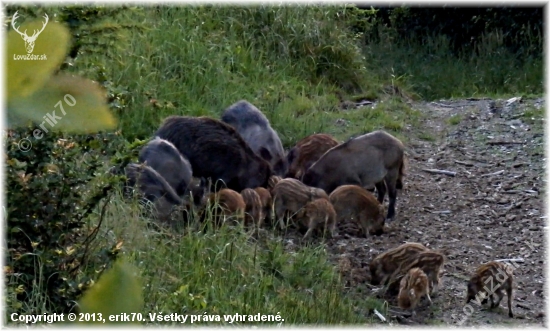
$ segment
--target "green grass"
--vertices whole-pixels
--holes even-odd
[[[475,50],[470,52],[463,52],[459,57],[452,54],[449,40],[442,36],[434,36],[430,38],[426,38],[426,42],[422,45],[404,40],[395,41],[385,32],[380,32],[380,40],[376,42],[368,42],[364,49],[364,53],[369,60],[367,69],[388,81],[398,80],[410,90],[415,92],[423,99],[428,100],[487,96],[491,97],[502,96],[514,96],[528,94],[543,95],[543,61],[542,54],[538,57],[525,57],[512,53],[503,46],[502,33],[496,31],[486,33],[479,44],[475,45]]]
[[[451,125],[458,125],[462,120],[462,116],[460,114],[456,114],[452,116],[448,119],[448,124]]]
[[[356,313],[356,309],[368,310],[381,307],[379,301],[344,297],[341,276],[327,260],[328,255],[323,245],[301,246],[293,251],[285,251],[282,235],[266,236],[270,231],[263,233],[258,240],[252,238],[250,233],[239,226],[232,227],[225,224],[215,231],[205,230],[195,222],[183,227],[182,233],[147,227],[147,218],[141,217],[146,212],[136,203],[132,204],[115,197],[107,213],[101,237],[113,236],[124,242],[123,247],[124,254],[141,269],[146,301],[145,314],[162,312],[166,314],[174,312],[191,315],[203,315],[206,311],[209,315],[238,314],[254,315],[258,313],[280,315],[284,320],[283,326],[297,323],[318,324],[354,324],[370,322],[365,316]]]

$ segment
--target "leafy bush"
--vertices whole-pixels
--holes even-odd
[[[20,288],[16,300],[8,303],[8,310],[20,310],[26,306],[32,309],[25,313],[43,313],[28,303],[37,300],[36,295],[44,295],[42,309],[49,312],[61,312],[71,310],[73,302],[104,268],[108,266],[118,250],[114,241],[103,247],[99,255],[90,255],[90,249],[99,226],[90,224],[90,216],[101,220],[104,203],[100,203],[117,183],[117,177],[109,178],[99,176],[107,171],[105,155],[125,149],[125,141],[115,134],[100,134],[86,137],[82,136],[68,138],[63,134],[51,132],[39,139],[32,138],[33,144],[29,151],[23,153],[18,142],[29,134],[27,130],[18,129],[9,131],[7,142],[7,213],[7,274],[10,288]]]

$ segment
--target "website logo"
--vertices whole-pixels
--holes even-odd
[[[18,12],[13,15],[11,25],[15,32],[16,32],[21,36],[24,41],[27,54],[25,55],[20,55],[14,54],[14,60],[47,60],[46,54],[40,55],[35,55],[31,54],[34,49],[36,40],[38,37],[44,30],[49,20],[49,18],[47,14],[44,15],[45,21],[41,29],[39,30],[33,30],[33,34],[31,36],[27,35],[27,29],[23,32],[19,31],[19,29],[14,25],[18,17],[19,19]]]

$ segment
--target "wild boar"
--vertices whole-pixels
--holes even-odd
[[[375,235],[382,235],[385,222],[384,213],[384,208],[371,193],[360,187],[355,185],[342,185],[335,190],[330,194],[329,199],[336,211],[339,223],[349,220],[355,221],[362,229],[366,238],[369,233]]]
[[[274,207],[276,220],[277,220],[282,230],[285,226],[284,218],[289,218],[293,216],[309,202],[315,199],[322,198],[328,199],[328,195],[321,189],[306,186],[298,180],[290,178],[285,178],[278,182],[273,189],[272,194],[274,202]]]
[[[262,202],[259,194],[253,189],[248,188],[241,191],[241,195],[246,206],[245,209],[245,225],[252,225],[260,227],[263,220],[261,219],[262,215]]]
[[[429,281],[427,275],[419,268],[413,268],[400,280],[400,288],[398,296],[398,304],[400,308],[413,310],[413,315],[416,315],[416,308],[422,297],[426,295],[430,305],[432,302],[429,293]]]
[[[233,224],[234,223],[242,222],[245,218],[245,213],[246,205],[243,198],[240,193],[230,189],[224,188],[217,192],[209,194],[206,199],[207,199],[205,204],[206,208],[211,208],[214,221],[216,224],[220,224],[222,219],[224,220],[230,217],[235,217]]]
[[[491,301],[491,308],[498,307],[506,291],[508,298],[508,316],[512,318],[514,316],[512,310],[514,276],[513,275],[513,268],[501,262],[491,261],[478,267],[468,283],[467,289],[466,304],[472,300],[481,301],[481,305],[487,303],[487,297],[489,297]]]
[[[161,126],[157,131],[155,135],[172,143],[189,161],[192,167],[193,175],[197,177],[211,178],[215,185],[217,180],[223,181],[228,188],[239,192],[246,188],[267,187],[267,182],[272,173],[269,163],[254,153],[250,147],[233,127],[220,121],[206,117],[171,116],[166,118]],[[216,184],[215,191],[220,188]]]
[[[390,278],[389,283],[389,288],[396,286],[404,275],[410,270],[414,268],[420,268],[427,276],[429,280],[431,293],[435,293],[435,291],[439,289],[441,281],[440,277],[442,268],[446,260],[445,255],[440,252],[432,250],[427,250],[411,256],[403,262]]]
[[[320,157],[305,173],[302,177],[302,182],[307,185],[322,188],[329,194],[339,186],[350,184],[366,188],[375,186],[378,192],[378,202],[383,203],[387,188],[389,199],[389,203],[387,215],[387,220],[392,221],[395,215],[395,205],[397,194],[397,189],[403,186],[402,178],[404,174],[405,157],[403,144],[398,139],[383,131],[376,131],[349,140],[344,143],[332,148]]]
[[[188,160],[184,157],[172,143],[159,137],[156,137],[148,142],[140,151],[138,159],[140,163],[144,163],[162,175],[180,197],[185,194],[192,179],[192,170],[191,165]]]
[[[313,232],[321,227],[328,232],[329,237],[333,238],[335,234],[337,218],[336,213],[330,201],[324,198],[320,198],[309,202],[303,207],[296,217],[301,221],[301,225],[307,227],[307,231],[304,236],[303,240],[307,239],[311,236]]]
[[[254,152],[270,163],[274,173],[279,176],[284,176],[288,168],[282,143],[277,133],[271,126],[269,121],[266,117],[259,109],[249,102],[245,100],[240,100],[227,108],[222,115],[221,120],[235,128],[249,145]]]
[[[279,181],[283,179],[283,178],[279,176],[274,175],[270,177],[268,181],[268,189],[272,194],[273,189]]]
[[[430,250],[428,248],[419,243],[406,243],[382,253],[377,256],[370,262],[369,267],[371,278],[371,284],[376,285],[383,284],[385,285],[393,273],[398,270],[401,264],[422,252]]]
[[[317,161],[324,153],[333,147],[337,146],[340,143],[328,134],[319,133],[308,136],[299,141],[289,152],[287,155],[287,162],[289,165],[289,169],[286,175],[286,177],[299,179],[311,165]]]
[[[126,166],[125,171],[128,188],[137,187],[145,199],[151,202],[155,205],[156,215],[161,219],[166,219],[170,214],[174,205],[181,205],[183,201],[161,175],[152,168],[144,164],[131,163]]]
[[[254,189],[258,194],[260,198],[262,209],[261,207],[260,224],[264,223],[266,219],[271,219],[272,202],[272,198],[271,193],[267,189],[260,187]]]

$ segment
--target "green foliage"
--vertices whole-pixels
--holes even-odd
[[[96,284],[90,289],[85,294],[79,301],[79,313],[99,314],[106,319],[110,316],[124,313],[129,314],[141,312],[143,308],[142,285],[138,279],[137,271],[129,264],[119,260],[114,264],[112,268],[104,273]],[[99,319],[95,322],[103,324],[103,322]]]
[[[79,133],[87,133],[96,131],[100,129],[110,129],[115,126],[116,122],[107,108],[102,92],[95,84],[82,78],[56,75],[52,76],[53,72],[61,63],[67,51],[69,44],[69,34],[67,28],[53,21],[49,26],[45,25],[43,30],[33,49],[36,55],[29,55],[45,59],[28,61],[18,58],[26,55],[25,44],[15,30],[11,30],[8,34],[7,62],[8,74],[8,116],[11,126],[25,126],[29,120],[39,123],[49,122],[51,130],[55,131],[62,130]],[[40,31],[41,27],[38,21],[18,26],[18,30],[24,34],[28,30]],[[44,105],[54,108],[51,122],[41,120],[47,116],[51,119],[48,108],[44,109]],[[63,101],[72,108],[67,114],[63,108]],[[54,115],[57,109],[59,114]]]
[[[378,42],[370,42],[363,49],[369,61],[368,68],[382,78],[389,82],[395,77],[401,77],[402,83],[408,91],[413,91],[424,99],[431,100],[442,98],[455,98],[481,96],[539,94],[543,93],[543,67],[542,54],[526,56],[511,51],[503,45],[502,32],[488,32],[481,36],[481,41],[475,44],[475,49],[469,52],[465,50],[459,55],[453,55],[451,48],[451,39],[442,35],[435,35],[430,38],[426,37],[422,44],[409,39],[394,41],[388,31],[381,29]]]
[[[450,125],[455,125],[459,124],[462,120],[462,116],[460,114],[456,114],[456,115],[451,116],[448,121]]]
[[[135,29],[130,30],[127,46],[122,53],[107,48],[109,55],[80,61],[70,70],[98,71],[111,82],[110,86],[125,91],[132,91],[131,97],[123,94],[121,102],[125,107],[118,112],[122,130],[129,139],[149,137],[165,116],[176,114],[198,116],[203,115],[218,116],[224,108],[240,99],[247,99],[264,111],[270,120],[276,121],[278,104],[301,97],[314,98],[318,96],[332,95],[338,90],[359,92],[379,89],[369,78],[357,38],[351,34],[343,18],[344,7],[328,6],[260,6],[238,7],[203,5],[204,6],[157,7],[153,10],[136,9],[118,14],[119,21],[130,21],[145,28],[147,32]],[[274,126],[278,130],[285,130],[279,126]]]
[[[90,255],[90,246],[97,233],[96,225],[89,223],[90,217],[101,220],[100,202],[117,182],[105,177],[96,177],[106,171],[103,153],[124,149],[125,142],[115,135],[102,135],[68,138],[63,134],[51,132],[40,139],[28,138],[26,130],[9,131],[7,143],[7,213],[7,257],[6,262],[10,286],[21,288],[16,299],[8,309],[19,309],[32,300],[37,292],[47,294],[48,300],[44,307],[53,311],[64,311],[71,309],[71,303],[94,278],[93,274],[85,270],[95,270],[99,271],[107,265],[116,252],[111,249],[116,243],[110,242],[94,255]],[[18,143],[20,139],[32,139],[34,146],[28,151],[22,152]]]

